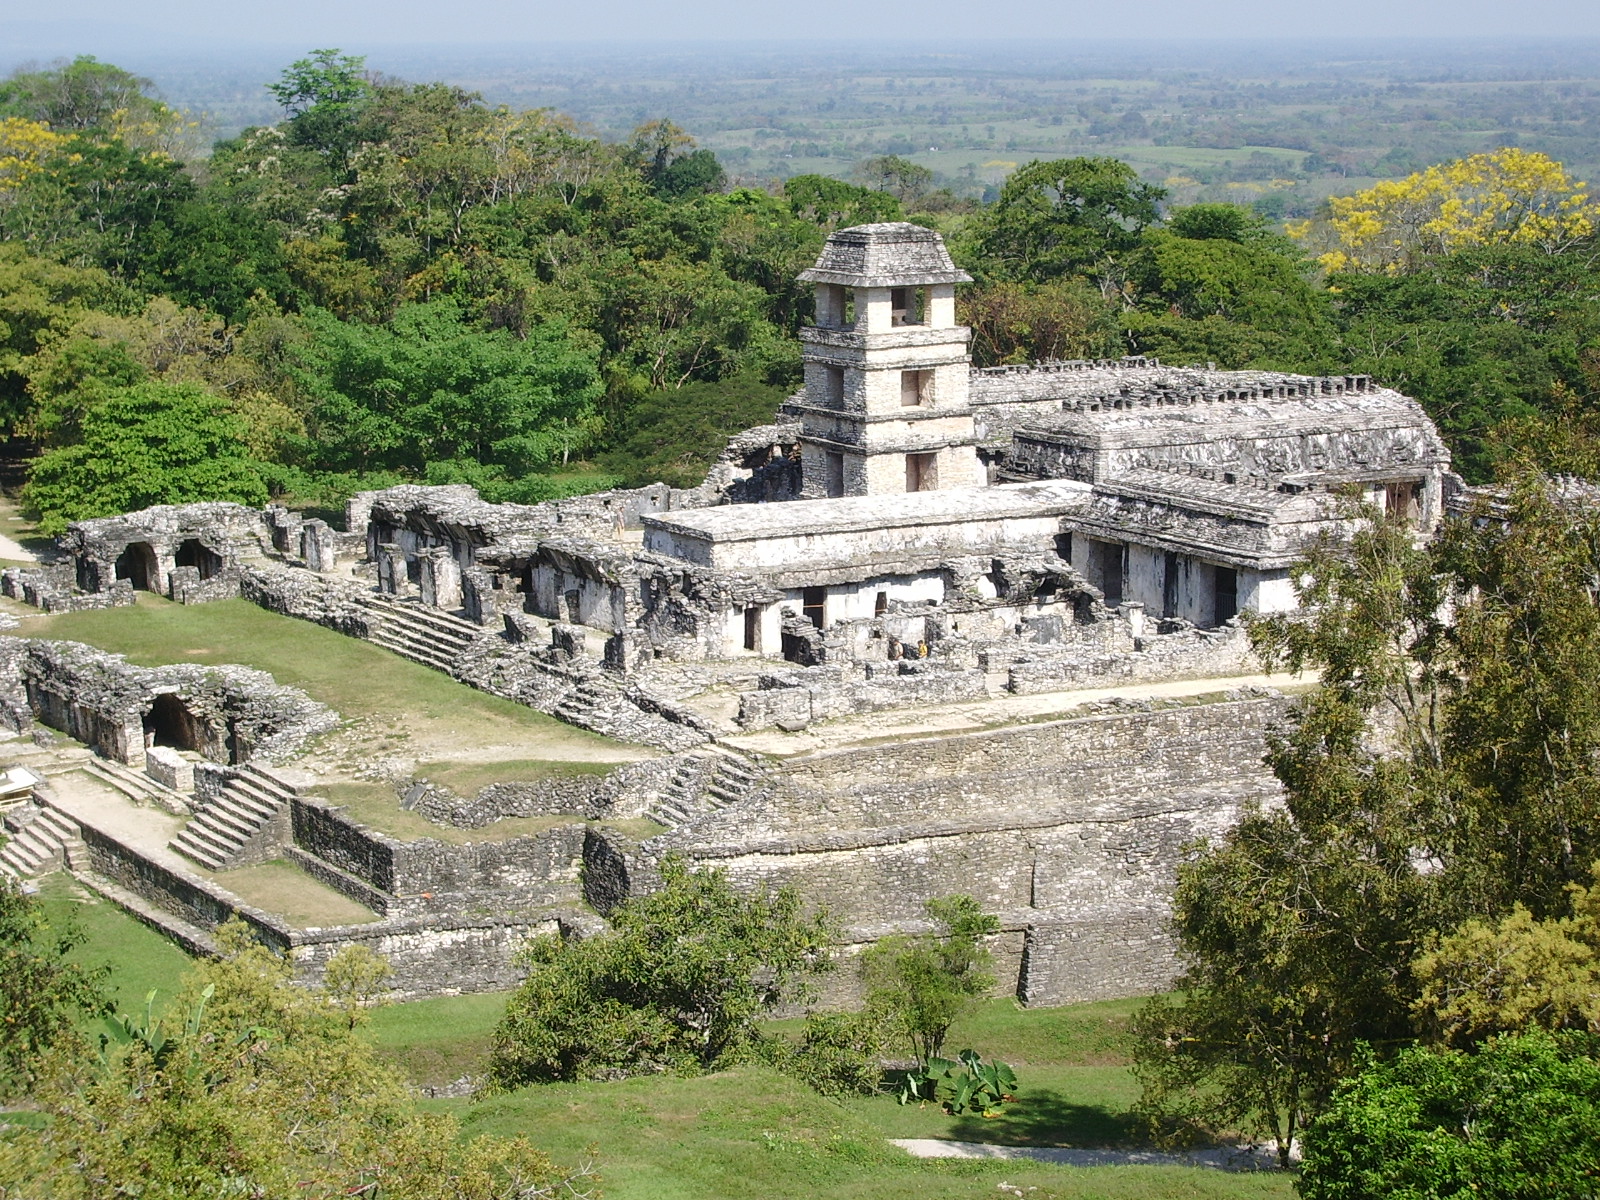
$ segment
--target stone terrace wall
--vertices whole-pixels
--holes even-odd
[[[742,887],[791,884],[827,905],[853,938],[864,940],[918,925],[925,897],[969,891],[1016,936],[1016,984],[1034,1002],[1057,1003],[1074,992],[1108,996],[1148,990],[1170,978],[1171,947],[1152,941],[1165,916],[1173,871],[1194,839],[1218,835],[1237,820],[1243,805],[1275,803],[1278,785],[1262,764],[1264,730],[1284,712],[1284,698],[1266,695],[1222,702],[1158,708],[1129,703],[1068,720],[816,754],[780,767],[776,792],[656,837],[642,848],[652,862],[673,849],[723,869]],[[1072,983],[1073,963],[1101,965],[1123,953],[1137,956],[1101,977]],[[1023,935],[1035,944],[1024,971]]]

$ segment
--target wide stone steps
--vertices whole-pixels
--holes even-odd
[[[87,855],[79,826],[63,813],[43,806],[25,823],[19,820],[22,814],[14,814],[7,822],[8,841],[0,850],[0,872],[20,881],[83,864]]]
[[[235,864],[252,840],[283,811],[294,794],[293,790],[260,768],[246,764],[226,785],[221,793],[202,808],[169,844],[171,849],[212,870],[226,869]]]
[[[369,640],[413,661],[449,673],[464,651],[483,631],[477,626],[454,615],[423,605],[417,601],[398,600],[378,593],[363,598],[372,619],[369,623]]]
[[[115,760],[94,756],[85,761],[84,769],[89,775],[119,791],[141,806],[154,805],[172,813],[184,813],[190,809],[190,798]]]

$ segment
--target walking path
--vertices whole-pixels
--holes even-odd
[[[0,533],[0,559],[16,562],[22,561],[31,562],[39,562],[39,556],[33,551],[27,548],[8,536]]]
[[[1255,1147],[1225,1147],[1175,1154],[1146,1151],[1013,1146],[933,1139],[890,1139],[890,1143],[920,1158],[945,1158],[1023,1160],[1084,1167],[1137,1165],[1194,1166],[1230,1170],[1274,1170],[1275,1162],[1270,1153]]]

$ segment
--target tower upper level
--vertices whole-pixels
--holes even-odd
[[[938,232],[905,222],[889,222],[852,227],[831,233],[815,266],[799,275],[799,280],[817,284],[817,328],[876,334],[904,327],[954,328],[954,285],[972,281],[969,275],[955,266]]]

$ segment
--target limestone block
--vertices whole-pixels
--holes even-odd
[[[187,794],[195,791],[195,765],[174,748],[163,746],[151,746],[145,750],[145,773],[154,781],[173,790]]]

